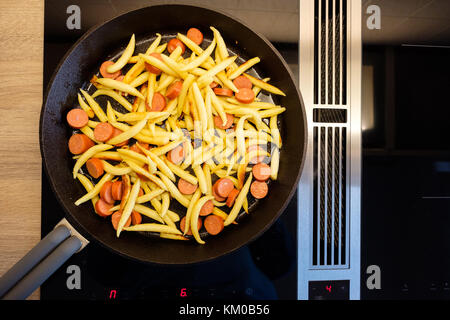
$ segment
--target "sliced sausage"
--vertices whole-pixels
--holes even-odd
[[[77,155],[83,153],[89,149],[93,146],[94,146],[94,142],[88,137],[86,135],[77,133],[71,136],[68,143],[69,151],[73,154]]]
[[[233,91],[231,89],[225,88],[221,88],[217,87],[213,89],[214,93],[219,96],[223,96],[232,97],[233,95]]]
[[[219,86],[220,85],[216,82],[214,81],[210,83],[210,88],[213,89]]]
[[[113,134],[111,138],[113,138],[122,133],[123,133],[123,131],[119,129],[115,128],[114,129]],[[127,145],[129,142],[129,140],[127,140],[123,142],[115,145],[115,146],[120,147]]]
[[[111,219],[112,224],[115,230],[117,230],[118,226],[118,224],[120,220],[122,213],[121,211],[116,211],[116,212],[112,214]],[[126,222],[124,226],[125,227],[129,227],[131,224],[131,215]]]
[[[214,197],[216,201],[221,202],[225,201],[226,199],[226,197],[222,197],[217,194],[216,189],[216,184],[215,184],[212,189],[212,194]]]
[[[234,186],[233,181],[227,178],[222,178],[218,180],[214,183],[215,191],[216,192],[218,196],[226,198],[230,193],[233,190]]]
[[[119,201],[122,199],[123,186],[122,181],[118,180],[112,183],[111,191],[111,194],[113,199]]]
[[[161,93],[157,92],[153,94],[151,109],[150,110],[146,104],[146,106],[148,111],[154,111],[158,112],[163,110],[166,106],[166,100],[164,96]]]
[[[178,39],[174,38],[175,39],[172,39],[168,42],[167,47],[168,52],[171,53],[178,47],[180,47],[182,51],[181,54],[182,56],[184,53],[186,48],[183,42]]]
[[[227,206],[231,208],[233,206],[236,199],[239,193],[239,189],[238,191],[235,187],[230,193],[227,198],[226,203]]]
[[[207,232],[211,235],[216,235],[220,233],[223,230],[224,226],[224,221],[221,217],[214,215],[209,215],[209,216],[205,218],[204,225]]]
[[[106,217],[112,214],[113,213],[109,210],[113,207],[113,204],[108,203],[101,198],[96,202],[95,207],[95,211],[98,215],[102,217]]]
[[[86,167],[89,173],[92,177],[96,179],[103,175],[104,171],[103,164],[100,159],[94,158],[90,158],[86,163]]]
[[[223,122],[220,116],[214,116],[214,123],[217,128],[225,130],[231,128],[234,122],[234,116],[231,114],[226,113],[227,121],[225,125],[223,125]]]
[[[129,150],[130,150],[140,154],[145,155],[145,153],[138,147],[136,143],[129,148]],[[139,142],[139,145],[144,148],[144,149],[149,150],[150,148],[149,144],[145,143]]]
[[[148,150],[152,149],[151,148],[150,144],[141,142],[139,142],[139,145],[145,149]]]
[[[250,189],[250,191],[253,197],[257,199],[261,199],[265,197],[267,195],[268,191],[268,186],[266,182],[258,181],[256,180],[252,182]]]
[[[203,35],[201,31],[199,29],[195,28],[190,28],[187,32],[187,37],[191,40],[198,45],[200,45],[203,41]]]
[[[171,150],[167,153],[167,156],[168,160],[177,165],[181,164],[184,159],[184,149],[182,145],[180,145],[175,148]]]
[[[255,95],[254,91],[248,88],[241,88],[238,93],[235,94],[235,98],[240,102],[246,104],[253,102]]]
[[[253,166],[252,171],[254,178],[259,181],[264,181],[268,180],[271,174],[271,170],[270,166],[265,163],[261,162]]]
[[[107,61],[103,62],[100,68],[100,73],[104,78],[108,78],[115,79],[121,75],[121,71],[120,70],[113,73],[111,73],[107,72],[107,68],[111,65],[115,64],[114,63],[113,61]]]
[[[233,84],[239,89],[245,88],[252,89],[252,82],[246,77],[242,75],[240,76],[239,76],[233,80]]]
[[[83,110],[82,109],[74,108],[68,112],[66,118],[68,123],[72,128],[79,129],[87,125],[89,120],[88,114]]]
[[[206,216],[212,213],[214,208],[214,204],[212,200],[209,200],[204,204],[200,210],[199,216]]]
[[[112,138],[114,132],[114,128],[110,123],[104,122],[106,123],[99,123],[94,129],[94,136],[97,141],[104,142]]]
[[[114,204],[114,200],[115,201],[112,195],[112,187],[113,183],[111,181],[107,181],[102,187],[100,191],[100,198],[104,200],[106,202],[110,204]]]
[[[175,81],[169,86],[166,92],[166,97],[170,100],[172,100],[176,98],[180,95],[183,85],[183,81]]]
[[[180,229],[184,234],[185,225],[186,221],[186,217],[184,216],[180,221]],[[199,231],[200,230],[202,226],[202,220],[203,219],[199,218],[198,219],[197,227]],[[188,235],[192,235],[190,228],[189,229],[186,233]]]
[[[160,69],[146,62],[145,63],[145,67],[148,72],[153,73],[157,75],[161,74],[162,72]],[[160,54],[155,52],[153,53],[151,53],[150,56],[152,56],[162,61],[164,61],[163,60]]]
[[[197,184],[192,184],[189,182],[181,178],[180,178],[178,182],[178,187],[179,191],[183,194],[188,195],[192,194],[197,190],[198,186]]]
[[[265,158],[264,154],[259,156],[257,156],[251,159],[250,159],[249,163],[252,164],[256,164],[263,161]],[[257,145],[252,145],[247,148],[247,152],[250,152],[255,150],[259,150],[261,153],[265,151],[259,146]]]
[[[135,144],[134,144],[128,149],[130,150],[140,154],[144,155],[144,154],[139,147]]]
[[[142,222],[142,218],[141,214],[135,211],[132,211],[130,218],[131,216],[131,224],[133,225],[137,225],[141,223]]]

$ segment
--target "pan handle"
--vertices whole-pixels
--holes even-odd
[[[26,298],[46,280],[65,262],[75,253],[83,248],[88,243],[64,218],[60,223],[20,260],[8,271],[0,278],[0,297],[4,300],[21,300]]]

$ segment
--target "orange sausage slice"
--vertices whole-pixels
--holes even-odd
[[[250,191],[253,197],[257,199],[261,199],[265,197],[268,193],[268,186],[266,182],[258,181],[257,180],[251,183]]]
[[[132,152],[133,151],[140,154],[145,155],[145,153],[136,145],[138,144],[134,144],[129,148]],[[139,145],[144,148],[144,149],[149,150],[149,144],[140,142]]]
[[[185,215],[180,221],[180,231],[184,233],[186,219]],[[198,230],[200,230],[202,226],[202,219],[200,218],[198,218],[198,222],[197,224]],[[185,233],[188,235],[192,235],[192,233],[190,229]]]
[[[183,83],[183,81],[175,81],[169,86],[166,92],[166,97],[170,100],[172,100],[176,98],[180,95],[182,89]]]
[[[123,133],[123,131],[114,127],[113,132],[113,134],[111,138],[113,138],[122,133]],[[118,147],[121,147],[127,145],[129,141],[130,140],[127,140],[123,142],[115,145]]]
[[[205,218],[204,225],[207,232],[211,235],[216,235],[220,233],[224,228],[224,221],[221,217],[214,215],[209,215],[209,216]]]
[[[68,123],[72,128],[79,129],[87,125],[89,120],[89,118],[87,114],[84,110],[76,108],[70,110],[67,115],[66,118]]]
[[[241,88],[238,93],[235,94],[235,98],[240,102],[246,104],[252,103],[255,97],[254,91],[248,88]]]
[[[242,75],[240,76],[239,76],[233,80],[233,84],[239,89],[246,88],[250,89],[252,88],[252,84],[250,80],[246,77]]]
[[[140,224],[142,222],[142,218],[141,214],[135,211],[132,211],[130,218],[131,216],[131,224],[136,225]]]
[[[168,160],[177,165],[181,164],[181,163],[184,159],[184,149],[182,145],[180,145],[175,148],[171,150],[167,153],[167,156]]]
[[[140,154],[141,154],[145,155],[144,154],[139,148],[136,144],[134,144],[128,149],[130,150]]]
[[[94,129],[94,136],[96,140],[101,142],[105,142],[111,138],[112,138],[114,131],[114,127],[109,123],[104,122],[106,123],[99,123]]]
[[[94,146],[94,143],[90,138],[83,134],[78,134],[78,133],[71,136],[68,143],[69,151],[73,154],[77,155],[83,153],[89,149],[93,146]]]
[[[148,111],[154,111],[158,112],[163,110],[166,106],[166,100],[164,96],[161,93],[157,92],[155,93],[154,94],[152,100],[152,105],[150,110],[146,104],[146,106]]]
[[[120,211],[116,211],[113,215],[112,213],[111,220],[112,224],[115,230],[117,230],[119,221],[120,221],[121,216],[122,212]],[[131,216],[130,216],[124,226],[125,227],[129,227],[131,224]]]
[[[253,166],[252,171],[254,178],[259,181],[264,181],[268,180],[271,174],[271,170],[270,166],[265,163],[261,162]]]
[[[226,205],[231,208],[233,205],[239,193],[239,189],[238,191],[235,187],[230,193],[226,201]]]
[[[232,97],[233,95],[233,91],[231,89],[225,88],[221,88],[217,87],[213,89],[213,90],[216,95],[223,96]]]
[[[197,184],[192,184],[189,182],[181,178],[180,178],[178,182],[178,187],[179,191],[183,194],[188,195],[192,194],[197,190],[198,186]]]
[[[100,73],[104,78],[108,78],[115,79],[121,75],[121,71],[120,70],[113,73],[111,73],[107,72],[107,68],[111,65],[115,64],[114,63],[113,61],[107,61],[103,62],[100,68]]]
[[[221,120],[220,116],[214,116],[214,123],[217,128],[225,130],[231,128],[234,122],[234,116],[230,114],[226,113],[227,121],[225,125],[223,125],[222,118]]]
[[[112,183],[111,191],[111,194],[113,199],[119,201],[122,199],[122,195],[123,189],[122,191],[123,186],[122,185],[122,181],[118,180]]]
[[[182,51],[181,54],[182,56],[184,53],[186,48],[183,42],[178,39],[174,38],[175,39],[172,39],[168,42],[167,47],[168,52],[171,53],[178,47],[180,47]]]
[[[161,74],[163,72],[160,69],[146,62],[145,61],[145,66],[146,70],[157,75]],[[164,61],[163,60],[160,54],[155,52],[153,53],[151,53],[150,56],[152,56],[162,61]]]
[[[249,163],[252,164],[256,164],[263,161],[265,157],[264,155],[260,155],[262,156],[257,156],[251,159],[250,159]],[[260,146],[256,145],[252,145],[247,148],[247,152],[252,152],[250,151],[259,150],[262,154],[264,151]]]
[[[199,216],[206,216],[212,213],[214,208],[214,204],[212,200],[209,200],[204,204],[200,210]]]
[[[112,187],[113,183],[111,181],[107,181],[102,187],[100,191],[100,195],[101,199],[102,199],[109,204],[114,204],[114,199],[112,196]]]
[[[90,158],[86,163],[86,167],[89,173],[92,177],[96,179],[102,175],[104,174],[103,164],[100,159],[94,158]]]
[[[216,201],[220,202],[225,201],[226,197],[221,197],[217,194],[215,186],[216,188],[216,186],[215,184],[212,189],[212,194],[214,197]]]
[[[201,31],[199,29],[195,28],[190,28],[187,32],[187,37],[191,40],[198,45],[200,45],[203,41],[203,35]]]
[[[218,87],[219,84],[216,82],[214,81],[210,83],[210,88],[213,89],[217,87]]]
[[[233,190],[234,186],[233,181],[227,178],[222,178],[218,180],[217,180],[215,184],[214,183],[215,191],[219,197],[223,197],[225,198],[229,196],[230,192]]]
[[[109,210],[113,207],[113,204],[110,204],[100,198],[96,203],[95,206],[95,211],[98,215],[102,217],[106,217],[112,214],[113,213]]]

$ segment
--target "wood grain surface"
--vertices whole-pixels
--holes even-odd
[[[0,5],[0,210],[0,275],[2,275],[11,267],[40,240],[41,182],[41,158],[39,148],[39,119],[42,102],[44,11],[44,2],[39,0],[1,0]],[[39,290],[36,290],[28,299],[39,299]]]

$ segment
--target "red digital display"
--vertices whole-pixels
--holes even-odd
[[[116,295],[117,291],[113,289],[113,290],[110,291],[109,299],[115,299],[116,297]]]
[[[349,280],[336,280],[334,281],[310,281],[309,284],[309,292],[308,292],[310,300],[349,300],[349,287],[350,283]]]

